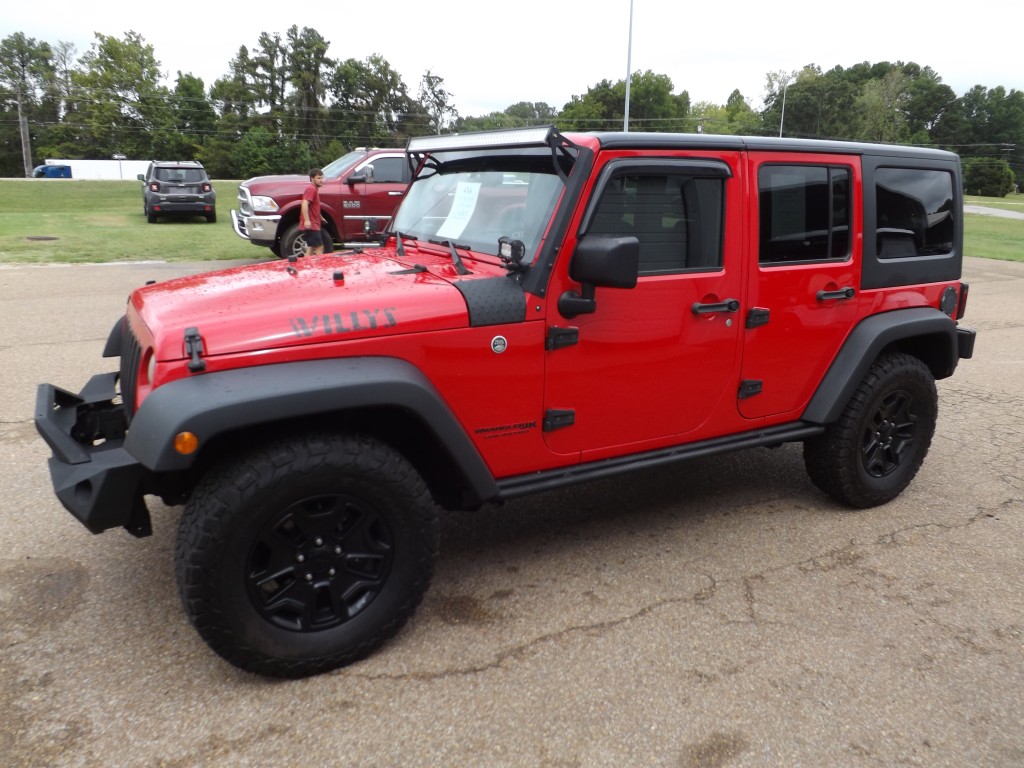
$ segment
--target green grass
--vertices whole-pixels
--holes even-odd
[[[1024,220],[1004,218],[993,216],[973,215],[967,214],[965,218],[964,251],[966,255],[1003,260],[1024,262]]]
[[[200,261],[222,259],[259,259],[271,257],[269,250],[252,245],[234,234],[230,220],[230,210],[236,206],[238,181],[214,182],[217,198],[217,223],[211,224],[201,217],[161,220],[156,224],[148,224],[144,215],[140,182],[38,179],[0,179],[0,263],[69,263],[161,260],[166,261]]]
[[[271,259],[271,253],[236,236],[231,228],[230,210],[236,206],[237,181],[216,181],[218,221],[211,225],[200,217],[162,220],[157,224],[148,224],[143,214],[141,189],[138,181],[109,181],[22,179],[0,179],[0,263],[68,263],[158,260],[167,261],[201,261],[223,259]],[[972,256],[1024,262],[1024,221],[968,214],[965,218],[965,254]],[[966,197],[968,203],[1024,212],[1024,195],[1011,195],[1005,198]],[[39,237],[56,239],[34,240]]]
[[[989,197],[985,197],[973,195],[965,195],[964,203],[1024,213],[1024,194],[1012,193],[1003,198]]]

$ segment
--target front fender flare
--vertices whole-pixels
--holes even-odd
[[[498,496],[497,485],[480,454],[448,405],[423,373],[407,361],[383,357],[360,357],[276,364],[207,373],[171,382],[151,392],[133,418],[124,444],[127,451],[152,472],[170,472],[188,469],[195,462],[195,455],[181,455],[173,448],[173,437],[184,430],[198,435],[201,445],[236,429],[364,407],[392,406],[415,414],[436,436],[460,468],[476,497],[482,502]]]

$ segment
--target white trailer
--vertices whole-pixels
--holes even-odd
[[[145,173],[151,160],[90,160],[68,159],[48,159],[44,160],[46,165],[66,165],[71,167],[73,179],[108,180],[135,180],[140,173]]]

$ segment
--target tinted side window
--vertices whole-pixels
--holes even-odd
[[[882,259],[950,254],[955,244],[955,217],[953,213],[953,179],[950,173],[938,170],[917,169],[880,168],[875,173],[876,195],[876,255]]]
[[[378,183],[403,183],[403,167],[406,161],[401,157],[377,157],[370,164],[373,169],[373,182]]]
[[[610,179],[603,191],[588,229],[589,233],[637,237],[640,244],[640,275],[647,275],[720,269],[722,265],[722,237],[724,198],[724,179],[702,178],[684,174],[653,173],[623,175]]]
[[[787,165],[764,165],[759,170],[759,262],[765,264],[844,259],[850,255],[851,176],[849,168],[834,166]]]

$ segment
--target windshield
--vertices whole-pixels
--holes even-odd
[[[411,185],[396,215],[393,227],[401,236],[424,241],[445,241],[489,255],[498,255],[499,237],[523,241],[525,248],[523,263],[532,263],[540,247],[563,187],[560,177],[555,172],[550,155],[510,155],[487,157],[477,156],[456,158],[446,162],[436,156],[429,159]]]
[[[333,161],[322,169],[325,178],[336,178],[361,159],[368,153],[364,150],[354,150]]]

